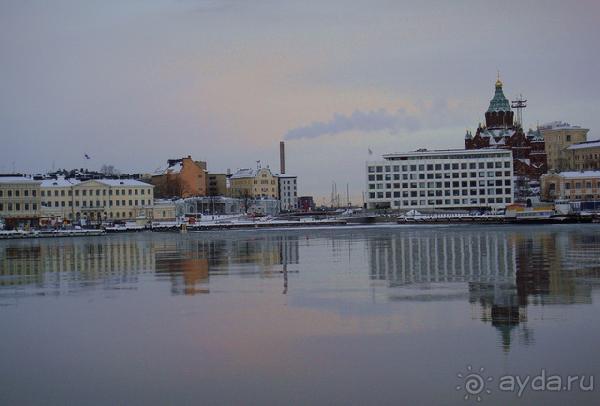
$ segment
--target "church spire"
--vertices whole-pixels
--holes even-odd
[[[510,104],[503,92],[503,84],[500,78],[500,74],[498,70],[495,86],[495,93],[489,104],[489,108],[485,114],[486,120],[486,124],[488,128],[504,128],[513,126],[513,113],[511,110]]]
[[[495,84],[496,88],[502,88],[503,84],[501,80],[500,79],[500,72],[498,69],[497,74],[497,80]]]

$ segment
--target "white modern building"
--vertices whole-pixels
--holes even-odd
[[[298,206],[297,201],[297,176],[289,175],[285,174],[281,174],[279,177],[279,198],[281,206],[281,210],[287,211],[291,211],[296,210]]]
[[[429,151],[424,149],[413,152],[389,154],[383,156],[381,161],[370,161],[366,163],[367,182],[366,201],[368,208],[414,209],[495,209],[504,207],[513,202],[513,164],[512,151],[501,149],[455,150],[439,150]]]

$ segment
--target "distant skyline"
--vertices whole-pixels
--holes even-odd
[[[589,139],[598,139],[600,94],[598,79],[600,57],[596,51],[600,30],[596,20],[600,12],[600,2],[588,0],[574,2],[554,1],[341,1],[144,0],[88,2],[77,0],[0,0],[0,172],[16,171],[31,173],[57,168],[87,167],[96,170],[106,163],[126,172],[152,172],[170,159],[189,155],[208,162],[208,170],[217,172],[255,166],[257,160],[279,171],[279,140],[286,140],[286,170],[299,176],[299,193],[328,199],[333,180],[344,197],[346,182],[356,203],[364,187],[364,161],[386,153],[418,149],[462,148],[466,129],[475,130],[493,94],[498,69],[508,98],[513,99],[522,93],[529,103],[523,114],[525,129],[549,121],[560,120],[590,128]]]

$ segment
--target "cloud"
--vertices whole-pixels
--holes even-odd
[[[346,115],[335,113],[331,120],[326,121],[314,122],[308,125],[295,128],[289,131],[285,134],[284,139],[289,140],[308,138],[315,138],[326,135],[334,135],[351,131],[372,132],[376,132],[387,131],[391,133],[396,133],[401,130],[406,130],[412,132],[421,128],[421,121],[415,116],[407,113],[405,109],[400,109],[395,112],[391,113],[384,109],[364,112],[357,110],[350,115]]]

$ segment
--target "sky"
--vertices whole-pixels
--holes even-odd
[[[372,0],[368,1],[174,0],[0,0],[0,172],[38,173],[56,168],[98,168],[107,163],[124,172],[152,172],[171,158],[187,156],[207,161],[209,170],[216,173],[256,166],[256,160],[279,172],[279,141],[286,140],[286,172],[297,175],[300,195],[314,195],[318,203],[329,200],[333,181],[344,196],[347,184],[353,201],[358,204],[365,184],[365,161],[389,152],[463,147],[465,130],[477,128],[491,99],[498,70],[509,100],[521,94],[529,101],[523,115],[526,128],[558,119],[590,128],[589,139],[600,138],[600,98],[598,50],[600,2],[592,0],[564,1],[426,1]]]

